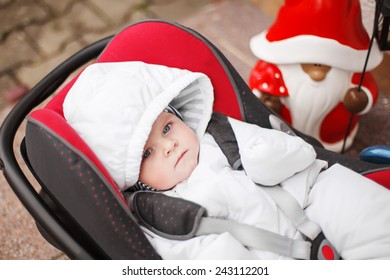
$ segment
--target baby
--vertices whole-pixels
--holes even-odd
[[[292,196],[313,223],[318,225],[344,259],[390,259],[390,191],[340,165],[334,165],[327,169],[327,163],[317,159],[313,148],[299,137],[290,136],[282,132],[264,128],[227,118],[236,138],[243,170],[234,170],[215,140],[216,134],[210,135],[206,130],[212,116],[213,90],[210,80],[203,74],[156,65],[150,65],[139,62],[97,63],[84,70],[64,100],[64,115],[69,123],[95,152],[123,192],[143,189],[161,191],[168,195],[193,201],[207,209],[208,216],[232,220],[276,233],[295,240],[304,240],[303,236],[275,201],[267,189],[281,188]],[[282,259],[291,257],[269,251],[246,247],[230,234],[226,233],[201,236],[184,241],[175,241],[156,236],[148,236],[158,253],[165,259]],[[261,187],[276,185],[280,187]]]
[[[182,121],[176,115],[166,112],[162,112],[157,118],[153,125],[149,136],[146,142],[143,154],[139,177],[140,182],[145,184],[156,190],[167,190],[171,189],[181,182],[189,178],[198,163],[199,150],[200,146],[199,141],[194,132]]]

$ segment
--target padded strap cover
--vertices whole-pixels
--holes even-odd
[[[211,134],[226,157],[229,163],[234,170],[242,170],[241,158],[240,155],[237,141],[235,135],[231,126],[226,116],[218,113],[213,113],[211,119],[207,128],[207,132]]]
[[[206,209],[192,202],[177,198],[167,196],[162,193],[147,191],[138,191],[131,195],[128,200],[128,204],[134,215],[139,221],[141,225],[145,227],[154,233],[165,238],[177,240],[186,240],[194,237],[198,229],[202,217],[206,215]]]

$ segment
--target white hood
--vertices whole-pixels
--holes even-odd
[[[64,117],[95,153],[109,172],[121,190],[134,185],[138,179],[143,149],[153,124],[160,113],[170,104],[182,114],[184,122],[194,130],[199,139],[203,136],[212,113],[213,99],[213,90],[210,79],[205,74],[158,65],[146,64],[142,62],[117,62],[115,63],[96,63],[86,68],[81,74],[66,96],[63,106]]]

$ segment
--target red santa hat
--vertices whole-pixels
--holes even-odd
[[[284,5],[280,9],[276,20],[270,28],[252,38],[250,44],[252,52],[260,59],[276,64],[303,63],[317,63],[324,64],[350,71],[357,72],[362,71],[369,46],[370,39],[363,25],[359,0],[286,0]],[[381,62],[383,56],[375,41],[370,54],[367,70],[371,70]]]

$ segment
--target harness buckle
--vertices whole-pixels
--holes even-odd
[[[312,243],[311,250],[310,259],[315,260],[340,260],[342,259],[340,255],[329,241],[322,232],[310,243]]]

